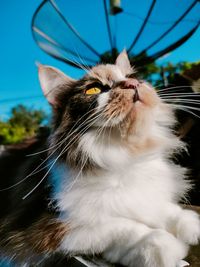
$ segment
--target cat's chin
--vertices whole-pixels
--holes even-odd
[[[124,131],[128,133],[133,131],[130,130],[134,127],[134,125],[142,122],[142,126],[146,127],[145,126],[149,118],[149,115],[152,114],[152,108],[149,108],[149,106],[141,100],[139,100],[134,103],[133,103],[128,107],[126,112],[121,113],[120,115],[115,117],[110,120],[108,120],[110,119],[105,117],[105,119],[96,123],[95,126],[100,127],[116,129],[120,129],[120,131]],[[105,122],[108,121],[108,123]]]
[[[133,112],[137,112],[138,109],[145,108],[146,106],[145,102],[141,99],[133,103],[133,109],[132,107]]]

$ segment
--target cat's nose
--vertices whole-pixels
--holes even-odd
[[[126,80],[121,82],[121,88],[124,89],[132,89],[136,90],[139,86],[139,81],[136,79],[128,79]]]

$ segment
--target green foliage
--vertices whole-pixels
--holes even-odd
[[[174,75],[178,73],[180,74],[184,74],[184,71],[192,69],[192,68],[200,63],[200,62],[191,63],[189,62],[183,62],[185,61],[174,64],[170,62],[169,62],[161,66],[155,62],[154,62],[143,67],[139,67],[138,70],[138,71],[142,73],[142,77],[150,82],[155,86],[159,85],[164,85],[164,79],[166,78],[169,82],[173,83],[174,77]]]
[[[182,61],[184,62],[180,62],[176,64],[175,65],[169,62],[165,65],[163,67],[166,74],[166,75],[171,76],[172,76],[176,73],[180,73],[181,74],[186,70],[191,69],[193,66],[198,64],[198,62],[194,63],[186,62]]]
[[[33,137],[38,131],[39,128],[45,119],[46,117],[44,111],[40,110],[33,110],[26,107],[22,105],[18,105],[12,109],[10,119],[6,122],[0,121],[0,144],[12,144],[20,142],[27,138]]]
[[[154,62],[147,65],[141,66],[137,68],[136,69],[136,70],[141,77],[143,79],[144,79],[153,84],[156,82],[154,81],[160,80],[160,75],[161,69],[159,65],[158,65]]]

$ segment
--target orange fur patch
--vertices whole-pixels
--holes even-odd
[[[126,114],[131,110],[133,103],[132,99],[133,95],[133,91],[131,90],[127,90],[115,89],[111,94],[109,102],[104,113],[107,118],[114,117],[112,118],[122,115],[124,116]]]

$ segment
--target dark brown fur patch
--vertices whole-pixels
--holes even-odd
[[[69,231],[69,225],[61,222],[57,220],[50,215],[47,214],[38,221],[29,227],[21,231],[12,231],[6,234],[0,243],[2,248],[6,255],[11,256],[15,254],[17,259],[24,260],[31,255],[41,255],[53,252],[58,248],[63,238]],[[6,229],[6,224],[1,226],[2,233],[5,227]]]
[[[63,238],[69,231],[69,225],[63,223],[54,219],[50,218],[50,216],[46,216],[38,221],[36,224],[26,230],[26,233],[29,238],[30,245],[31,244],[33,244],[34,249],[39,252],[52,252],[56,250],[59,246]]]

